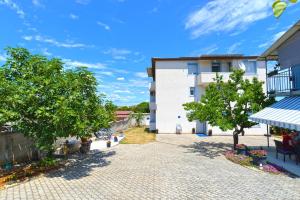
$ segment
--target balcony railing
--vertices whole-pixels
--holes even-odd
[[[198,86],[199,85],[206,85],[210,83],[215,82],[214,80],[216,77],[217,72],[201,72],[197,77]],[[222,76],[224,81],[227,82],[230,78],[230,74],[232,74],[232,72],[218,72],[219,75]],[[250,79],[250,80],[255,77],[257,77],[257,74],[255,73],[245,73],[244,78],[246,79]]]
[[[268,92],[269,95],[278,96],[283,96],[292,95],[296,93],[300,90],[300,67],[297,68],[295,67],[291,68],[289,68],[278,71],[276,70],[271,72],[266,76],[268,76],[267,80]]]

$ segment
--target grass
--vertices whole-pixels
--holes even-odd
[[[145,127],[136,127],[128,129],[124,132],[125,136],[125,138],[119,143],[122,144],[144,144],[148,143],[153,142],[156,140],[156,134],[153,133],[149,133]]]

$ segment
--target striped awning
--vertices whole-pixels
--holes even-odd
[[[254,114],[249,117],[250,121],[276,126],[289,129],[294,130],[300,131],[300,96],[296,96],[298,97],[289,97],[285,98],[274,104]]]

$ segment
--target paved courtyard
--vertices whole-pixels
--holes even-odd
[[[292,178],[279,175],[273,175],[248,169],[232,163],[228,161],[221,155],[223,150],[231,147],[232,137],[221,137],[199,138],[193,135],[158,135],[157,142],[144,145],[119,145],[104,153],[94,155],[77,166],[68,168],[64,171],[58,171],[0,191],[0,199],[90,199],[203,199],[207,200],[212,199],[288,199],[295,200],[300,199],[300,178]],[[248,142],[265,144],[265,137],[242,137]]]

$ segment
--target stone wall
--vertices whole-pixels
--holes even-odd
[[[134,119],[130,118],[128,119],[114,122],[111,126],[111,130],[114,132],[120,132],[125,130],[136,125],[136,123]],[[144,114],[144,118],[141,123],[142,126],[149,126],[150,116],[149,114]]]
[[[2,165],[7,162],[11,162],[16,163],[26,162],[31,160],[37,156],[37,152],[34,147],[33,142],[27,138],[22,134],[18,133],[4,132],[0,132],[0,165]]]

